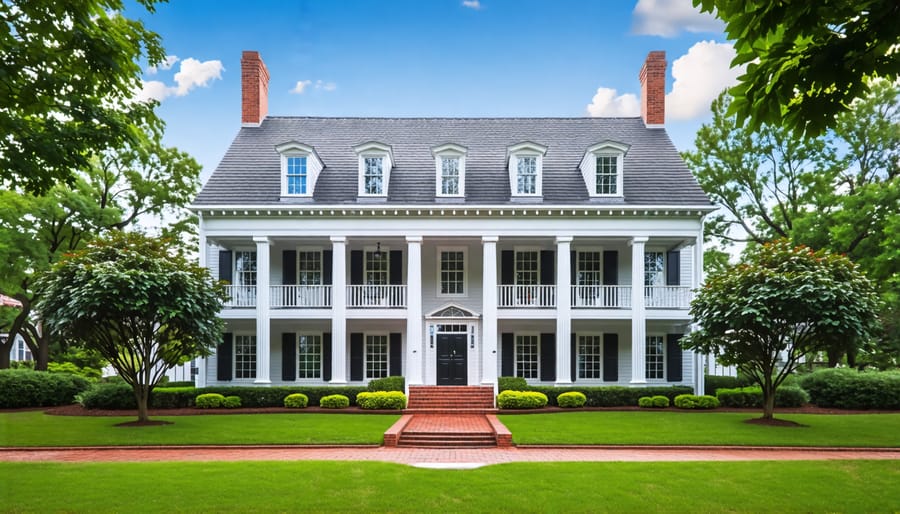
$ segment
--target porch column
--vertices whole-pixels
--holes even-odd
[[[270,251],[271,241],[266,237],[252,237],[257,246],[256,311],[256,378],[254,383],[261,384],[270,384],[270,293],[269,289],[270,279]]]
[[[200,266],[208,270],[207,251],[207,240],[205,232],[203,228],[203,217],[202,212],[198,212],[198,219],[200,227],[198,233],[199,244],[198,251],[198,258]],[[198,357],[197,359],[198,373],[195,382],[195,387],[206,387],[206,366],[207,362],[205,357]],[[217,277],[210,277],[214,279]]]
[[[483,244],[483,309],[482,332],[482,385],[496,385],[498,372],[497,367],[497,248],[498,236],[484,236],[482,240]]]
[[[421,262],[422,236],[407,236],[406,239],[408,247],[407,266],[408,275],[407,280],[407,321],[406,340],[407,344],[406,361],[406,379],[408,385],[423,385],[423,331],[422,304],[422,281]]]
[[[646,363],[645,359],[646,343],[646,317],[645,313],[644,284],[645,279],[644,273],[645,244],[649,237],[634,237],[629,243],[632,248],[632,297],[631,301],[632,305],[632,371],[631,384],[646,384]]]
[[[569,236],[561,236],[556,238],[557,252],[556,250],[557,272],[556,285],[557,289],[556,296],[557,307],[556,320],[556,385],[566,385],[572,383],[571,370],[571,346],[570,342],[571,324],[571,267],[570,254],[573,237]]]
[[[347,384],[346,369],[347,345],[346,336],[346,244],[347,238],[343,236],[331,236],[332,246],[332,374],[331,384]]]
[[[701,219],[701,227],[699,233],[695,239],[693,266],[693,280],[692,286],[697,292],[702,285],[704,275],[703,270],[704,256],[703,243],[703,223]],[[703,366],[706,360],[704,355],[694,351],[695,356],[694,375],[694,394],[699,395],[705,395],[705,390],[704,371]],[[691,323],[691,331],[695,331],[699,329],[698,323]]]

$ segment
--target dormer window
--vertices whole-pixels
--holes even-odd
[[[510,179],[510,188],[513,196],[542,196],[542,160],[547,147],[526,141],[508,148],[508,163]]]
[[[465,176],[466,148],[455,144],[445,144],[431,149],[435,158],[436,170],[436,197],[461,197],[465,195]]]
[[[359,178],[358,196],[382,197],[387,196],[391,169],[393,161],[391,147],[377,142],[369,142],[357,146],[353,148],[359,157]]]
[[[580,166],[590,197],[623,197],[623,159],[629,148],[629,145],[612,141],[604,141],[588,148],[582,160]]]
[[[306,197],[311,196],[318,176],[324,166],[312,147],[293,141],[274,147],[281,156],[281,196]]]

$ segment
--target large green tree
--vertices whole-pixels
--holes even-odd
[[[785,239],[754,247],[745,257],[744,262],[724,272],[711,275],[691,303],[691,313],[701,328],[681,340],[685,348],[717,356],[723,364],[735,366],[761,386],[763,394],[763,418],[772,420],[774,413],[775,391],[805,356],[837,346],[853,347],[872,336],[875,332],[878,298],[872,284],[851,260],[822,250],[815,252],[806,247],[795,247]]]
[[[725,22],[728,39],[734,41],[736,55],[731,66],[746,65],[746,71],[730,91],[735,100],[731,107],[741,121],[748,120],[755,129],[767,124],[787,127],[798,133],[817,135],[834,125],[836,115],[849,109],[854,99],[865,96],[870,87],[867,79],[882,77],[892,81],[900,76],[900,52],[897,47],[900,36],[900,3],[895,0],[828,0],[781,2],[766,0],[692,0],[703,11],[712,13]]]
[[[141,85],[140,62],[145,59],[152,64],[163,60],[164,54],[158,35],[146,29],[141,21],[125,18],[123,0],[0,0],[0,134],[0,186],[35,193],[47,192],[56,182],[72,182],[74,170],[84,169],[99,152],[135,142],[141,137],[140,125],[160,123],[150,104],[130,101]],[[137,0],[151,13],[159,0]]]
[[[38,279],[36,289],[39,299],[36,307],[50,329],[101,353],[132,388],[138,405],[138,422],[148,421],[148,401],[150,393],[168,369],[192,357],[208,355],[221,336],[222,322],[217,316],[226,298],[224,287],[210,276],[207,270],[163,240],[132,233],[113,231],[107,237],[95,239],[83,249],[66,256]]]

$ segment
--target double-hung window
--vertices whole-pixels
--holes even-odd
[[[645,264],[644,268],[645,276],[645,286],[654,286],[665,285],[665,279],[664,252],[649,252],[645,252]]]
[[[366,379],[372,379],[383,378],[388,375],[388,339],[387,335],[367,335],[365,344],[366,362]]]
[[[304,335],[300,334],[298,338],[298,363],[297,367],[298,375],[298,379],[317,379],[321,378],[322,355],[322,340],[321,335]]]
[[[393,154],[390,146],[375,142],[369,142],[353,147],[359,158],[359,174],[358,195],[362,197],[382,197],[387,196],[389,187],[390,175],[393,164]]]
[[[626,144],[607,140],[591,146],[586,150],[579,167],[582,173],[590,197],[623,197],[623,164],[625,155],[630,147]]]
[[[618,157],[609,155],[601,155],[596,157],[596,195],[618,195]]]
[[[236,307],[251,307],[255,305],[256,297],[257,271],[257,256],[255,251],[236,251],[234,254],[234,272],[233,276],[234,282],[231,291],[231,299]]]
[[[542,196],[542,181],[543,159],[548,147],[525,141],[507,148],[510,180],[510,189],[513,197]]]
[[[515,348],[516,376],[527,379],[539,379],[539,343],[537,335],[516,335]]]
[[[318,176],[324,167],[324,165],[312,147],[295,141],[290,141],[274,147],[281,156],[281,196],[311,197]]]
[[[460,159],[457,157],[445,157],[441,159],[441,195],[450,196],[456,196],[460,194]]]
[[[382,195],[384,183],[383,176],[383,157],[364,157],[364,193],[370,195]]]
[[[322,284],[322,255],[320,251],[297,251],[297,258],[298,267],[297,280],[297,284],[306,286]]]
[[[307,158],[304,156],[289,156],[287,159],[287,195],[303,195],[307,194],[308,181],[307,166]]]
[[[463,197],[465,193],[465,169],[467,148],[456,144],[448,143],[430,149],[435,159],[436,173],[436,186],[435,193],[436,197]]]
[[[461,249],[439,250],[439,294],[442,296],[452,296],[463,295],[466,293],[465,286],[465,251]]]
[[[517,158],[517,185],[516,194],[523,195],[533,195],[537,193],[537,156],[525,156]]]
[[[385,251],[365,251],[365,285],[388,285],[389,261],[389,252]]]
[[[645,362],[646,364],[646,379],[665,379],[664,370],[665,344],[663,336],[655,335],[646,336]]]
[[[256,364],[257,360],[256,343],[256,336],[252,335],[235,335],[234,340],[234,357],[233,361],[234,369],[234,377],[237,379],[256,379]]]
[[[578,335],[577,342],[577,347],[578,379],[602,379],[601,375],[603,363],[602,347],[600,335]]]

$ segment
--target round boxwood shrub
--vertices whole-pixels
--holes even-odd
[[[225,401],[225,397],[223,395],[216,393],[205,393],[197,396],[195,400],[195,406],[198,408],[218,408],[222,407]]]
[[[22,369],[0,370],[0,408],[16,408],[66,405],[75,401],[75,396],[90,388],[90,383],[83,377],[62,373],[52,373]]]
[[[407,402],[407,398],[402,392],[396,391],[377,391],[375,392],[362,392],[357,395],[356,401],[358,406],[363,409],[392,409],[396,410],[405,409]]]
[[[547,405],[548,401],[547,396],[543,393],[532,391],[516,391],[508,390],[500,393],[497,398],[497,403],[500,409],[534,409],[541,408]]]
[[[675,397],[674,404],[676,408],[685,409],[694,409],[698,407],[699,403],[699,397],[695,395],[691,394],[683,394]]]
[[[332,395],[325,396],[320,399],[320,407],[325,408],[338,409],[347,408],[349,405],[349,397],[339,394],[334,394]]]
[[[222,407],[230,409],[235,408],[241,408],[241,398],[238,396],[228,396],[223,398]]]
[[[584,406],[587,399],[583,393],[575,391],[568,392],[557,395],[557,405],[562,408],[580,408]]]
[[[299,393],[295,393],[289,395],[285,397],[284,402],[284,406],[288,408],[306,408],[308,405],[308,398],[305,394]]]
[[[707,395],[703,395],[698,398],[698,407],[701,409],[713,409],[718,408],[720,404],[718,400],[715,396]]]
[[[657,396],[653,396],[652,399],[653,407],[658,408],[666,408],[670,406],[670,401],[668,397],[659,395]]]
[[[641,408],[652,408],[654,407],[653,402],[653,398],[648,396],[644,396],[646,397],[640,397],[638,400],[638,406]]]
[[[132,387],[125,383],[120,381],[114,381],[114,382],[94,384],[91,388],[76,396],[77,402],[87,409],[118,410],[128,410],[138,408]]]

